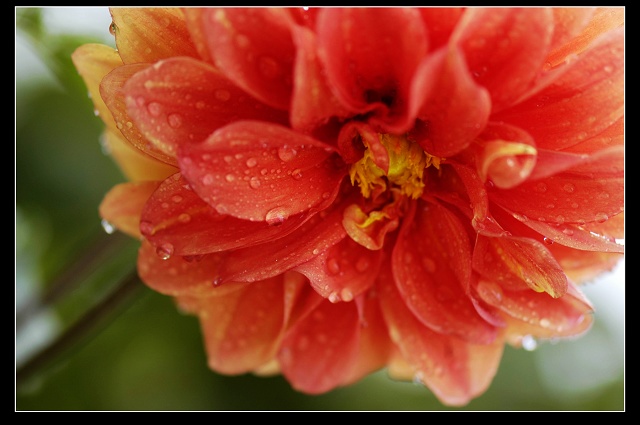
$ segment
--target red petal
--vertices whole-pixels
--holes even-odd
[[[606,149],[591,156],[583,156],[583,162],[566,171],[544,179],[526,182],[513,189],[492,191],[489,195],[491,200],[508,210],[525,216],[529,219],[562,225],[566,223],[583,224],[591,222],[603,222],[624,210],[624,154],[623,147]]]
[[[381,279],[381,306],[393,341],[399,348],[403,356],[413,367],[416,372],[415,377],[429,387],[442,403],[453,406],[462,406],[486,391],[498,369],[504,346],[502,339],[496,339],[491,345],[476,345],[449,335],[444,335],[433,331],[419,322],[403,303],[403,299],[388,279]]]
[[[129,143],[144,153],[165,163],[172,165],[178,165],[174,155],[167,146],[154,139],[149,140],[143,135],[128,114],[124,95],[122,89],[125,84],[134,74],[147,68],[149,64],[133,64],[123,66],[116,68],[102,79],[100,86],[100,92],[101,96],[114,118],[117,130],[119,130]]]
[[[246,283],[231,283],[217,288],[213,279],[220,264],[220,255],[213,254],[194,257],[185,257],[178,255],[171,255],[167,256],[167,252],[153,245],[148,240],[143,240],[138,254],[137,268],[140,278],[151,288],[163,294],[172,296],[185,295],[197,297],[205,297],[220,294],[226,291],[232,291],[242,287]]]
[[[529,335],[541,338],[552,338],[576,336],[586,331],[591,325],[593,308],[571,283],[567,294],[557,299],[550,297],[546,294],[529,291],[509,291],[491,282],[480,281],[476,289],[482,299],[508,315],[508,332],[520,336]],[[516,320],[509,320],[509,317]]]
[[[336,97],[329,86],[326,75],[317,55],[317,41],[315,33],[308,28],[294,27],[292,35],[298,51],[296,55],[293,95],[290,113],[291,127],[297,130],[309,134],[317,127],[323,125],[332,117],[343,119],[355,114],[347,109]]]
[[[553,59],[559,57],[559,50],[567,51],[567,47],[572,44],[568,42],[578,35],[589,23],[592,19],[596,11],[596,8],[566,7],[556,7],[552,8],[554,20],[554,30],[551,45],[553,50],[547,59],[551,66],[555,66],[559,61]]]
[[[191,58],[182,57],[164,60],[138,73],[130,78],[123,88],[126,99],[127,111],[143,134],[155,144],[163,147],[163,151],[175,157],[179,145],[191,142],[199,142],[206,139],[213,131],[231,122],[241,119],[254,119],[284,123],[288,120],[287,114],[254,101],[210,65]]]
[[[310,260],[342,240],[346,235],[342,222],[344,207],[354,200],[348,198],[344,201],[333,205],[327,209],[316,214],[296,230],[284,237],[262,244],[229,252],[221,269],[219,279],[223,281],[252,281],[264,279],[284,272]]]
[[[210,8],[202,11],[203,29],[210,54],[216,65],[227,77],[248,93],[266,104],[279,109],[288,110],[290,106],[293,81],[293,65],[295,58],[295,49],[291,35],[292,18],[287,11],[277,8]]]
[[[467,68],[460,50],[456,48],[439,51],[420,64],[412,87],[414,95],[412,103],[417,102],[420,109],[418,115],[422,122],[410,134],[427,152],[435,156],[448,157],[456,154],[465,149],[482,130],[486,124],[491,110],[491,102],[487,90],[474,82]]]
[[[185,23],[182,11],[176,8],[128,8],[114,7],[110,9],[115,29],[116,46],[124,63],[154,62],[161,59],[176,56],[187,56],[198,57]]]
[[[567,276],[549,251],[542,243],[528,238],[504,237],[490,237],[478,235],[473,255],[473,269],[489,281],[500,282],[500,285],[506,288],[522,290],[527,286],[537,292],[546,292],[554,298],[562,297],[567,292]]]
[[[375,280],[383,254],[383,250],[370,251],[346,236],[343,240],[309,261],[298,266],[294,269],[305,275],[318,293],[332,302],[349,301],[370,288]]]
[[[553,83],[524,102],[493,116],[492,120],[503,121],[523,128],[533,136],[538,148],[554,150],[562,150],[595,136],[615,123],[624,114],[624,27],[607,34],[574,61],[567,64],[568,69]]]
[[[361,325],[355,303],[339,303],[335,304],[325,301],[303,320],[298,322],[287,334],[284,339],[278,357],[283,374],[295,389],[311,394],[323,393],[343,384],[346,378],[357,365],[359,346],[359,338]]]
[[[119,230],[137,239],[141,239],[140,224],[140,217],[145,204],[152,194],[160,184],[160,182],[150,181],[145,182],[129,183],[119,184],[115,186],[106,194],[99,207],[100,216]]]
[[[447,43],[451,35],[464,11],[464,8],[456,7],[452,8],[442,7],[422,7],[418,9],[420,13],[428,33],[429,49],[433,51]]]
[[[292,216],[279,226],[271,226],[265,222],[253,222],[221,214],[200,199],[181,175],[178,173],[164,181],[149,199],[145,206],[140,219],[140,227],[145,238],[157,246],[171,247],[171,251],[177,255],[196,255],[227,250],[259,244],[288,234],[308,219],[309,214],[303,213]]]
[[[196,193],[219,212],[239,218],[276,224],[285,220],[290,216],[313,209],[321,211],[335,199],[340,182],[346,174],[346,169],[335,155],[331,156],[334,151],[331,147],[311,138],[277,125],[260,122],[244,121],[231,124],[217,131],[203,143],[183,145],[178,156],[182,172]]]
[[[466,294],[471,274],[471,246],[467,232],[457,217],[447,209],[437,204],[420,203],[414,217],[406,215],[392,255],[394,280],[407,306],[420,322],[436,332],[449,335],[454,335],[471,342],[487,344],[493,341],[496,336],[495,328],[483,320],[477,313],[471,301]]]
[[[408,110],[411,91],[411,81],[418,64],[427,52],[427,40],[424,25],[421,18],[416,10],[405,8],[330,8],[319,11],[316,29],[318,35],[319,55],[326,68],[327,77],[338,98],[351,109],[363,112],[377,108],[379,115],[375,121],[385,127],[388,132],[404,132],[412,125],[414,117],[410,115]]]
[[[551,43],[553,28],[552,8],[469,8],[465,12],[451,37],[450,45],[459,45],[464,52],[468,68],[478,83],[489,91],[493,111],[500,110],[509,105],[525,91],[542,68]]]
[[[276,353],[286,325],[284,313],[284,276],[278,276],[273,278],[244,287],[236,291],[226,293],[220,296],[201,297],[198,313],[203,331],[209,367],[222,374],[241,374],[257,369],[272,360]]]

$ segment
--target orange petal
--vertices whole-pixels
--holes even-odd
[[[99,207],[99,212],[102,218],[106,220],[119,230],[138,239],[142,236],[140,230],[140,217],[145,204],[151,195],[161,183],[160,181],[144,181],[146,182],[128,183],[124,183],[116,185],[106,194]]]
[[[449,335],[444,335],[434,331],[420,323],[404,304],[403,299],[389,279],[381,279],[381,306],[392,340],[398,347],[400,352],[415,372],[414,379],[424,383],[442,403],[452,406],[463,406],[486,391],[497,371],[505,344],[501,338],[496,338],[492,344],[486,345],[473,344]]]
[[[150,63],[165,58],[176,56],[187,56],[198,57],[196,50],[190,39],[182,11],[177,8],[154,8],[142,7],[128,8],[114,7],[110,9],[113,22],[117,49],[125,64],[144,62]]]

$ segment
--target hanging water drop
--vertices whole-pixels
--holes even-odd
[[[156,250],[156,254],[163,260],[168,260],[174,252],[174,248],[172,244],[170,243],[164,243],[159,246],[158,246]]]
[[[104,230],[107,234],[113,234],[116,230],[115,226],[113,226],[110,222],[105,219],[101,219],[101,224]]]
[[[285,209],[281,207],[277,207],[268,211],[265,216],[265,221],[270,225],[280,225],[286,220],[288,216]]]

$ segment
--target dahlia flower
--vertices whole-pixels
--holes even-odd
[[[151,289],[175,298],[177,305],[200,319],[209,367],[222,374],[282,374],[296,390],[313,395],[351,384],[374,371],[385,369],[392,378],[423,383],[444,405],[463,406],[482,394],[491,384],[506,344],[519,348],[526,340],[554,340],[581,336],[593,323],[593,307],[578,286],[613,267],[624,254],[624,22],[624,8],[111,8],[116,49],[98,44],[83,45],[72,56],[105,126],[104,142],[128,179],[107,193],[99,209],[102,219],[141,241],[137,265],[139,276]]]

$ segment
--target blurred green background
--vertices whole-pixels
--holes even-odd
[[[625,409],[624,356],[624,262],[612,273],[584,288],[596,308],[596,325],[587,335],[574,341],[539,345],[533,352],[506,347],[502,364],[488,392],[461,409],[441,405],[427,388],[411,383],[391,381],[382,370],[349,387],[314,397],[295,392],[282,377],[221,376],[208,369],[197,319],[178,312],[171,299],[147,289],[141,282],[128,278],[135,269],[138,242],[118,233],[110,234],[102,227],[97,207],[107,190],[125,180],[99,142],[102,123],[95,115],[86,88],[69,59],[76,47],[89,41],[115,45],[108,29],[110,18],[107,8],[16,8],[16,13],[15,219],[16,319],[16,374],[15,411],[140,411],[159,410],[242,411],[316,411],[409,410],[505,411],[518,410],[621,411]],[[98,305],[100,314],[88,318],[80,315]],[[74,323],[85,325],[65,334]]]

